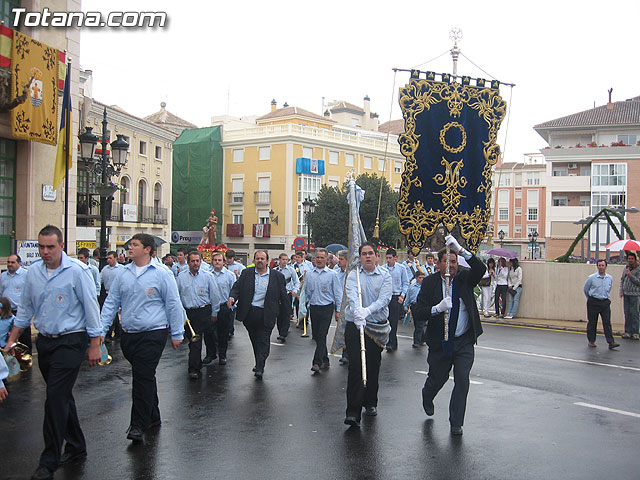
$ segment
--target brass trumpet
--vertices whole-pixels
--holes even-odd
[[[29,370],[32,367],[33,361],[32,355],[28,353],[28,347],[20,342],[16,342],[9,349],[10,354],[3,354],[9,370],[9,375],[6,380],[12,381],[18,379],[22,372]]]
[[[187,318],[185,322],[185,324],[189,329],[191,334],[191,338],[190,341],[195,342],[199,341],[200,339],[200,335],[195,333],[194,329],[193,328],[189,319]]]

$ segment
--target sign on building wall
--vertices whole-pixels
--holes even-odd
[[[57,191],[53,189],[53,185],[42,184],[42,197],[43,201],[55,201],[57,197]]]
[[[88,248],[89,250],[93,250],[95,249],[97,245],[96,241],[92,241],[80,240],[81,241],[76,241],[76,251],[82,248]]]
[[[20,257],[22,261],[22,266],[27,267],[40,258],[38,246],[38,241],[25,241],[17,240],[17,253]]]
[[[122,209],[123,221],[128,222],[137,222],[138,217],[137,210],[137,205],[123,204]]]

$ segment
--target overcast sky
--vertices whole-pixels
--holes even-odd
[[[363,96],[370,95],[372,110],[379,114],[381,123],[402,116],[397,101],[397,88],[408,81],[408,73],[400,72],[394,78],[393,67],[412,68],[449,51],[452,45],[448,32],[458,26],[464,34],[459,45],[463,54],[486,73],[461,57],[457,73],[515,83],[516,88],[502,87],[500,92],[509,103],[509,116],[503,121],[499,139],[507,161],[515,161],[547,145],[533,129],[535,124],[605,104],[612,86],[614,102],[640,95],[637,22],[640,16],[639,0],[518,2],[512,1],[429,1],[327,0],[320,2],[282,1],[138,1],[134,2],[85,0],[82,4],[83,11],[166,11],[169,25],[155,29],[94,28],[82,30],[80,66],[93,70],[95,99],[108,104],[116,104],[135,115],[144,116],[158,111],[163,100],[169,111],[202,127],[209,126],[211,115],[262,115],[269,111],[272,98],[321,114],[322,98],[343,100],[362,106]],[[419,69],[452,73],[451,56],[447,54]]]

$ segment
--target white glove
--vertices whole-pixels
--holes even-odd
[[[369,308],[368,308],[359,307],[355,309],[354,315],[356,319],[360,319],[366,322],[366,319],[371,313]]]
[[[449,234],[445,238],[445,244],[449,246],[450,246],[452,252],[458,254],[462,249],[461,245],[458,242],[453,236]]]
[[[366,324],[366,320],[363,318],[357,317],[357,315],[354,319],[354,323],[358,329],[364,328]]]
[[[440,303],[436,305],[436,312],[439,313],[443,313],[446,311],[450,310],[452,307],[452,300],[450,296],[446,296]]]

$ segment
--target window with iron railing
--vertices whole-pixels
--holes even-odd
[[[269,191],[254,191],[254,203],[257,204],[269,204],[270,202],[270,196],[271,192]]]

